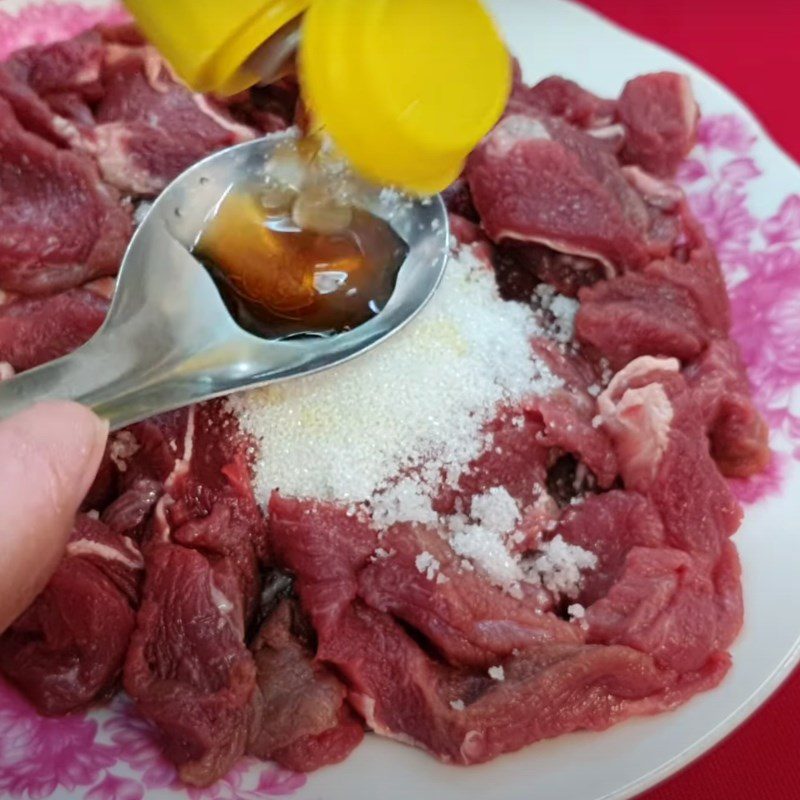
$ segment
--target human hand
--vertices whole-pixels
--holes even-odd
[[[0,423],[0,633],[15,620],[44,587],[62,557],[75,515],[95,476],[103,454],[109,426],[87,409],[74,403],[55,401],[39,404]]]

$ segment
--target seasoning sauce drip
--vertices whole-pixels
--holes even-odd
[[[234,187],[228,192],[205,227],[193,251],[211,273],[231,313],[241,327],[257,335],[272,338],[303,334],[329,335],[353,329],[378,314],[391,297],[399,270],[407,254],[408,247],[387,222],[353,205],[332,201],[323,185],[310,185],[299,191],[288,182],[275,185],[256,184]]]

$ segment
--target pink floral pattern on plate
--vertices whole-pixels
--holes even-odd
[[[748,191],[762,173],[752,154],[757,138],[750,124],[737,115],[717,115],[701,121],[698,146],[679,175],[694,210],[717,247],[730,288],[734,334],[741,347],[753,384],[757,403],[769,422],[775,444],[782,444],[768,471],[754,480],[736,482],[737,493],[748,504],[780,491],[782,473],[790,459],[800,460],[800,194],[786,197],[774,215],[761,219],[749,209]],[[153,731],[124,696],[116,698],[107,709],[55,719],[40,717],[18,693],[0,681],[0,793],[7,797],[40,800],[60,790],[60,796],[86,800],[140,800],[159,790],[196,800],[245,800],[292,795],[305,785],[307,777],[246,758],[224,779],[206,789],[186,789],[179,784],[174,767],[163,758]],[[52,2],[26,6],[22,0],[7,0],[20,6],[17,11],[0,10],[0,60],[19,47],[72,36],[95,24],[124,21],[126,12],[114,5]]]
[[[22,6],[19,11],[5,10],[5,5],[14,6],[14,0],[5,0],[0,6],[0,60],[4,59],[16,49],[35,44],[44,44],[57,40],[72,37],[92,26],[103,23],[110,24],[124,22],[130,18],[121,6],[109,4],[93,5],[89,7],[76,3],[53,2],[52,0]]]
[[[706,118],[701,122],[698,147],[681,169],[680,178],[694,210],[716,247],[727,278],[732,308],[733,334],[741,349],[753,387],[755,400],[770,425],[773,448],[778,450],[769,469],[762,475],[748,481],[735,481],[737,492],[745,503],[778,492],[788,458],[800,459],[800,195],[794,194],[784,198],[775,214],[762,220],[749,209],[748,196],[752,182],[760,178],[761,170],[751,154],[757,140],[748,122],[734,114]]]

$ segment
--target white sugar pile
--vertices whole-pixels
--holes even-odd
[[[498,293],[493,275],[467,246],[452,255],[440,289],[415,321],[382,346],[334,370],[232,397],[229,401],[245,432],[259,444],[255,467],[255,492],[262,503],[276,487],[287,495],[353,502],[367,500],[407,470],[433,464],[453,479],[486,448],[482,429],[495,415],[499,406],[517,404],[526,396],[547,394],[562,383],[531,351],[531,337],[545,334],[533,310],[521,304],[503,302]],[[385,501],[389,506],[403,504],[401,483]],[[425,508],[416,508],[424,521]]]
[[[441,288],[415,321],[382,346],[337,369],[256,391],[232,396],[228,401],[243,428],[256,442],[254,487],[258,500],[265,504],[274,488],[289,496],[346,502],[354,512],[356,503],[369,501],[373,523],[382,530],[402,521],[436,526],[449,543],[465,569],[478,569],[492,583],[519,597],[522,583],[542,585],[556,594],[575,598],[583,569],[594,565],[594,555],[556,539],[542,546],[537,554],[522,558],[512,544],[522,513],[507,490],[497,486],[473,498],[467,512],[440,519],[432,504],[443,483],[455,486],[467,465],[493,445],[484,429],[502,407],[514,407],[527,397],[547,395],[563,384],[533,352],[530,339],[542,335],[565,347],[571,339],[577,302],[560,296],[548,287],[537,293],[538,309],[500,299],[493,274],[468,245],[452,253]],[[425,551],[417,556],[415,567],[431,581],[447,582],[437,559]],[[374,558],[392,557],[381,549]]]

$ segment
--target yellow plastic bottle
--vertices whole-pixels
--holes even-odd
[[[193,90],[231,94],[260,81],[252,56],[272,37],[281,38],[300,20],[299,69],[304,99],[318,125],[325,129],[343,154],[358,171],[375,181],[421,194],[439,192],[457,177],[469,152],[497,121],[507,101],[511,78],[510,58],[494,23],[479,0],[166,0],[125,0],[141,28]]]

